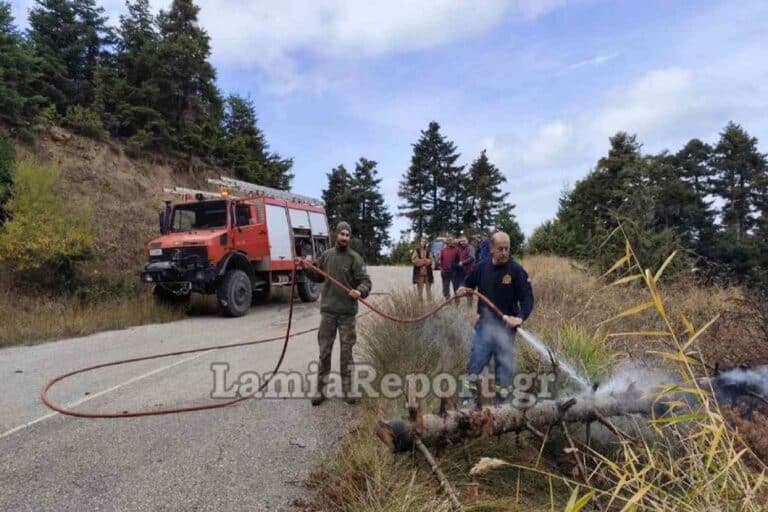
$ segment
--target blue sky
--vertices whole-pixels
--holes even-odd
[[[294,191],[319,197],[330,169],[342,163],[350,170],[361,155],[376,161],[390,212],[397,215],[397,184],[409,165],[412,146],[431,120],[437,121],[462,154],[459,162],[468,164],[484,149],[507,177],[506,189],[525,234],[556,213],[559,191],[585,175],[608,147],[608,137],[620,129],[636,134],[647,152],[678,149],[692,136],[714,143],[720,130],[733,119],[759,140],[762,152],[768,150],[768,2],[553,0],[489,0],[472,2],[451,0],[313,1],[199,0],[201,24],[210,33],[221,92],[242,94],[254,100],[261,126],[273,151],[294,158]],[[18,25],[23,26],[31,0],[11,0]],[[121,1],[100,1],[114,20],[124,9]],[[406,219],[395,217],[393,239],[407,226]],[[166,8],[170,0],[152,0],[153,8]]]

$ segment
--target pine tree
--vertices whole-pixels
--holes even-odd
[[[403,177],[399,185],[398,195],[403,201],[398,207],[399,215],[409,218],[412,223],[412,229],[420,238],[424,235],[430,221],[431,213],[430,209],[431,177],[428,171],[427,162],[420,143],[415,145],[410,167]]]
[[[165,119],[157,109],[159,96],[158,83],[155,77],[156,70],[160,67],[158,48],[160,40],[155,18],[151,11],[149,0],[136,0],[127,3],[128,14],[120,16],[116,61],[118,71],[114,81],[116,92],[114,96],[117,128],[115,135],[123,137],[133,137],[138,146],[150,146],[160,139],[168,137]]]
[[[469,170],[470,196],[472,208],[476,215],[480,230],[485,231],[493,222],[494,217],[499,213],[508,194],[501,191],[501,185],[506,182],[506,178],[498,168],[489,161],[485,149],[471,165]]]
[[[577,183],[569,194],[561,199],[558,217],[573,236],[575,243],[573,255],[591,256],[593,237],[610,232],[616,225],[615,213],[629,209],[637,211],[648,207],[647,180],[646,165],[640,153],[641,146],[634,135],[631,136],[624,132],[619,132],[610,139],[611,147],[607,156],[600,159],[595,169]]]
[[[339,165],[327,174],[328,183],[327,188],[322,191],[322,198],[324,203],[329,224],[333,230],[338,222],[343,221],[351,222],[354,218],[356,214],[355,207],[355,202],[353,198],[352,177],[343,165]]]
[[[210,38],[198,23],[199,8],[190,0],[174,0],[169,11],[161,11],[157,18],[161,40],[158,46],[157,63],[152,85],[157,95],[157,110],[162,113],[169,128],[170,139],[179,149],[206,157],[213,155],[218,143],[220,122],[223,114],[223,101],[215,84],[216,72],[208,60],[210,53]]]
[[[696,181],[688,181],[685,172],[681,172],[680,162],[677,156],[663,153],[646,157],[646,170],[650,184],[647,191],[651,193],[653,200],[653,225],[648,227],[656,231],[675,229],[684,244],[701,252],[706,252],[706,245],[710,244],[714,233],[714,223],[701,194],[704,189],[704,182],[700,180],[697,187]]]
[[[40,70],[40,61],[16,30],[9,3],[0,0],[0,121],[6,123],[12,127],[24,129],[29,126],[47,100],[40,93],[41,88],[40,81],[42,76]]]
[[[379,189],[381,181],[376,170],[377,162],[361,157],[356,164],[351,182],[352,198],[356,215],[351,221],[354,236],[362,242],[363,257],[370,262],[378,262],[381,256],[381,252],[390,242],[388,230],[392,222],[392,216],[387,210],[384,199]]]
[[[93,86],[94,77],[98,68],[103,65],[112,65],[110,49],[117,42],[114,30],[107,25],[108,19],[103,8],[96,6],[95,0],[73,0],[73,8],[81,27],[83,50],[82,68],[76,78],[80,84],[88,84],[89,91],[83,93],[84,98],[80,104],[88,105],[92,102]]]
[[[251,101],[233,94],[226,100],[226,108],[222,126],[223,130],[223,151],[221,157],[222,163],[231,169],[239,179],[282,189],[289,189],[293,175],[288,172],[292,166],[292,160],[283,159],[279,156],[268,152],[268,147],[262,132],[258,127],[254,106]]]
[[[709,164],[712,152],[712,147],[698,139],[693,138],[676,154],[677,163],[681,168],[681,174],[684,179],[692,185],[695,194],[703,199],[711,192],[711,181],[714,175],[714,171]]]
[[[710,164],[712,147],[698,139],[691,139],[675,156],[683,180],[690,185],[693,195],[691,207],[695,245],[698,252],[708,255],[717,231],[715,224],[715,213],[712,207],[713,201],[709,198],[713,190],[712,183],[715,173]]]
[[[768,172],[766,165],[766,155],[759,153],[756,138],[752,137],[739,125],[730,122],[720,134],[720,139],[712,153],[712,165],[717,173],[712,181],[713,192],[722,198],[724,202],[722,209],[722,222],[729,233],[739,242],[745,241],[749,232],[756,224],[756,215],[761,199],[760,190]]]
[[[55,103],[58,113],[64,115],[66,107],[76,102],[78,84],[74,78],[81,66],[82,48],[79,28],[72,3],[67,0],[36,0],[36,5],[30,10],[28,38],[36,52],[41,58],[45,95]]]
[[[432,121],[426,131],[421,131],[420,139],[414,146],[410,167],[401,181],[398,194],[403,201],[399,206],[400,214],[412,220],[413,231],[419,235],[436,236],[450,229],[460,228],[462,223],[461,219],[467,205],[467,182],[462,166],[454,165],[460,155],[456,153],[456,146],[441,134],[439,123]]]
[[[505,205],[495,214],[492,220],[498,231],[502,231],[508,234],[510,238],[510,254],[522,255],[525,237],[513,212],[516,205]]]
[[[55,103],[60,114],[64,114],[70,105],[90,106],[93,100],[93,79],[98,66],[107,53],[107,46],[114,42],[112,31],[106,24],[107,20],[102,7],[96,7],[95,0],[36,0],[36,5],[31,9],[29,17],[30,28],[28,34],[34,48],[42,58],[44,66],[43,73],[44,80],[47,84],[46,93]]]

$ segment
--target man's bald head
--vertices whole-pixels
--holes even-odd
[[[508,234],[504,232],[500,231],[495,233],[494,233],[491,239],[494,246],[499,242],[506,242],[507,246],[509,246],[510,242],[510,238]]]
[[[499,232],[494,233],[491,239],[492,244],[491,251],[494,264],[499,265],[506,264],[509,259],[510,253],[510,240],[509,235],[504,232],[499,231]]]

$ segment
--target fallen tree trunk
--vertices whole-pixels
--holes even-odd
[[[480,409],[462,409],[424,415],[420,414],[411,406],[409,420],[395,419],[379,422],[376,435],[395,452],[411,451],[417,437],[427,446],[439,446],[513,432],[529,431],[539,436],[558,424],[599,422],[620,436],[629,437],[610,424],[609,418],[632,415],[663,416],[672,402],[687,402],[691,408],[702,407],[698,402],[699,398],[688,393],[673,393],[665,395],[664,400],[654,397],[655,393],[639,389],[634,382],[621,391],[598,392],[567,399],[541,401],[527,408],[518,408],[508,404]],[[753,409],[768,414],[768,365],[752,369],[736,368],[709,378],[698,379],[697,384],[717,404],[745,408],[744,417],[750,417]]]
[[[553,426],[562,423],[590,423],[596,421],[617,432],[607,418],[637,414],[649,415],[654,405],[652,397],[631,393],[620,396],[589,396],[564,400],[549,400],[540,402],[524,409],[507,404],[479,409],[463,409],[447,411],[442,414],[417,415],[413,420],[393,419],[379,422],[376,435],[394,452],[410,451],[413,447],[415,439],[419,438],[426,446],[436,446],[455,443],[478,438],[485,438],[506,433],[528,430],[539,435]]]

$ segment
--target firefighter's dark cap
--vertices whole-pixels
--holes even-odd
[[[349,223],[345,222],[346,221],[342,221],[337,224],[335,232],[336,231],[337,234],[344,230],[346,230],[351,236],[352,232]]]

